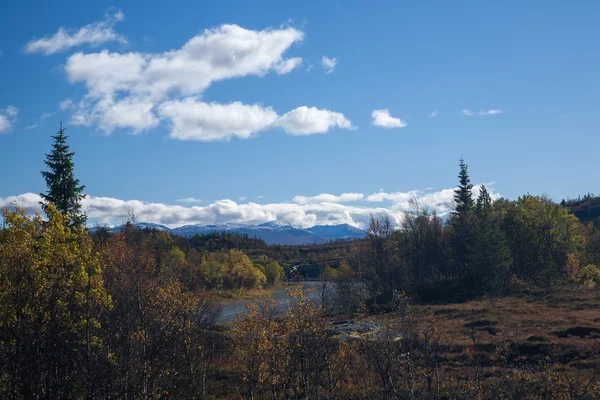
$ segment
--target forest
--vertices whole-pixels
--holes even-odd
[[[460,159],[454,211],[444,220],[414,201],[398,227],[386,218],[372,218],[365,239],[314,246],[270,246],[259,240],[231,234],[214,234],[185,238],[154,230],[136,229],[130,221],[114,234],[102,229],[89,234],[80,203],[86,189],[75,176],[73,157],[62,126],[46,159],[43,215],[29,215],[17,205],[3,209],[4,224],[0,230],[0,397],[10,399],[233,399],[600,399],[600,225],[594,213],[594,196],[558,203],[546,196],[524,195],[515,200],[493,198],[484,186],[475,196],[465,160]],[[257,293],[232,323],[216,323],[224,300]],[[303,279],[290,267],[303,262],[316,268],[316,296],[289,282]],[[283,312],[268,295],[275,290],[287,290],[290,304]]]

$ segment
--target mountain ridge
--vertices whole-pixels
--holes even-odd
[[[197,224],[185,225],[174,228],[170,228],[164,225],[144,222],[134,223],[135,227],[142,229],[154,229],[168,232],[176,236],[191,237],[198,235],[213,233],[228,232],[255,237],[264,240],[267,244],[282,245],[302,245],[315,243],[319,244],[339,240],[346,240],[366,237],[366,231],[348,224],[326,225],[318,225],[308,228],[297,228],[290,225],[285,225],[274,222],[269,222],[256,225],[229,223],[203,225]],[[112,233],[121,230],[123,226],[108,228]],[[92,233],[99,228],[89,228]]]

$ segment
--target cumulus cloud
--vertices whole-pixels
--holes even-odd
[[[293,135],[305,135],[323,133],[334,127],[347,128],[352,128],[351,123],[342,114],[303,106],[289,112],[280,117],[271,107],[267,107],[257,104],[250,105],[237,102],[227,104],[202,102],[195,98],[190,97],[182,100],[173,100],[162,103],[158,108],[158,114],[164,118],[168,118],[171,122],[170,138],[185,140],[212,141],[217,140],[229,140],[233,137],[247,139],[259,132],[278,127],[282,128],[287,133]]]
[[[325,73],[328,74],[333,73],[338,62],[337,57],[330,58],[324,55],[323,56],[321,60],[321,64],[324,69]]]
[[[6,132],[10,130],[19,112],[19,109],[11,105],[10,105],[5,109],[0,109],[0,133]]]
[[[204,202],[204,200],[192,197],[188,197],[188,198],[177,199],[176,202],[183,203],[200,203]]]
[[[0,133],[7,131],[11,126],[11,124],[8,118],[4,115],[1,115],[0,113]]]
[[[341,113],[335,112],[325,109],[319,109],[312,107],[301,106],[291,111],[286,113],[277,120],[276,125],[284,129],[285,132],[292,135],[308,135],[318,133],[326,133],[332,128],[354,129],[352,123]]]
[[[104,51],[87,54],[79,52],[69,56],[65,65],[65,70],[68,80],[73,83],[83,83],[88,91],[85,98],[76,105],[77,110],[73,116],[73,123],[83,125],[97,124],[109,134],[114,128],[127,127],[140,131],[154,127],[157,123],[156,108],[168,119],[171,115],[188,117],[199,106],[193,103],[213,83],[221,80],[247,76],[263,76],[272,71],[281,74],[289,73],[301,64],[302,59],[298,57],[285,58],[284,53],[295,43],[304,39],[304,33],[292,27],[277,29],[249,30],[236,25],[223,25],[217,28],[208,29],[187,41],[181,48],[161,53],[141,53],[137,52],[121,53]],[[116,116],[124,111],[133,114],[126,117]],[[174,126],[182,125],[182,121],[173,121]],[[199,131],[206,132],[205,127],[200,126]],[[199,107],[209,107],[205,102]],[[239,130],[235,125],[233,135]]]
[[[365,201],[373,203],[389,202],[392,209],[402,211],[409,211],[411,206],[410,203],[412,199],[417,199],[420,205],[434,211],[440,215],[444,215],[450,212],[454,206],[454,192],[455,188],[448,188],[436,192],[432,192],[425,190],[416,190],[405,192],[386,192],[382,190],[365,197]],[[486,185],[490,193],[490,197],[494,200],[500,198],[500,194],[494,190],[491,183]],[[479,195],[479,191],[482,185],[478,184],[473,186],[473,197],[475,198]]]
[[[474,112],[468,109],[464,109],[461,111],[464,116],[481,116],[498,115],[503,113],[503,111],[499,109],[480,110],[479,112]]]
[[[156,223],[174,227],[190,224],[213,224],[229,222],[251,224],[258,224],[275,221],[288,225],[304,228],[321,224],[329,225],[346,223],[356,226],[367,226],[371,214],[378,216],[389,215],[397,224],[402,216],[400,212],[378,207],[362,207],[323,202],[308,204],[281,203],[259,204],[251,202],[243,204],[228,199],[216,201],[206,206],[193,206],[171,205],[160,203],[148,203],[137,200],[123,200],[105,197],[88,197],[82,200],[82,209],[88,214],[88,224],[118,224],[133,212],[139,221]],[[39,204],[41,200],[39,195],[32,193],[0,199],[0,207],[15,204],[26,209],[30,213],[41,211]]]
[[[19,111],[19,109],[11,105],[10,105],[4,110],[4,114],[8,116],[9,117],[15,117],[18,115]]]
[[[388,109],[378,109],[380,110],[375,110],[371,113],[373,125],[385,128],[402,128],[408,125],[407,123],[399,118],[392,117]]]
[[[229,222],[251,224],[258,224],[274,221],[293,226],[304,228],[316,225],[331,225],[345,223],[363,228],[367,227],[371,215],[378,217],[389,216],[394,224],[399,224],[405,212],[410,210],[410,199],[417,199],[421,205],[435,211],[440,215],[444,215],[451,211],[453,206],[453,187],[435,192],[417,190],[406,192],[386,192],[382,191],[368,195],[357,193],[344,193],[340,195],[322,194],[310,197],[296,196],[292,202],[260,204],[252,202],[241,204],[229,199],[219,200],[205,206],[185,205],[172,205],[160,203],[149,203],[137,200],[124,200],[112,198],[87,196],[82,202],[82,208],[88,214],[90,224],[118,224],[133,212],[140,221],[162,224],[173,227],[189,224],[198,224],[203,225]],[[0,199],[0,207],[16,204],[24,208],[30,213],[41,212],[39,195],[32,193],[18,195]],[[194,203],[202,201],[194,198],[178,199],[177,203]],[[481,185],[475,185],[473,195],[477,196]],[[492,189],[491,194],[492,198],[498,198],[499,194]]]
[[[170,119],[172,127],[170,137],[182,140],[198,140],[205,141],[229,139],[234,136],[241,138],[248,138],[256,132],[264,130],[277,120],[277,113],[271,108],[258,105],[248,105],[238,102],[228,104],[210,103],[201,102],[193,98],[187,98],[183,100],[168,101],[159,106],[159,114]]]
[[[83,45],[97,45],[108,42],[114,41],[122,43],[128,43],[125,37],[116,33],[113,29],[115,24],[124,20],[124,14],[119,10],[110,8],[105,14],[105,20],[89,24],[76,30],[60,27],[57,32],[50,36],[30,41],[25,48],[25,53],[41,53],[47,55],[65,51],[71,48]]]
[[[303,60],[299,57],[294,57],[296,58],[291,58],[284,61],[276,65],[275,66],[275,70],[277,74],[281,75],[286,74],[290,72],[294,69],[302,64]]]
[[[73,104],[72,100],[68,99],[66,99],[62,101],[59,106],[60,110],[67,110],[71,108]]]
[[[364,194],[360,193],[342,193],[341,195],[323,194],[318,195],[310,197],[302,196],[295,196],[292,201],[299,204],[305,204],[325,202],[336,203],[344,203],[360,201],[364,198]]]

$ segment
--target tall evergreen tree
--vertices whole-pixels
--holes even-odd
[[[75,153],[70,151],[64,129],[61,122],[57,134],[53,137],[52,152],[46,155],[45,163],[49,170],[47,171],[41,171],[48,189],[47,193],[40,193],[43,199],[42,208],[46,211],[48,207],[48,203],[53,203],[58,210],[67,217],[69,226],[84,227],[87,217],[81,210],[81,206],[80,202],[85,196],[83,193],[85,186],[81,185],[74,175],[74,166],[73,157]]]
[[[492,210],[492,200],[486,187],[482,185],[479,191],[479,194],[477,199],[475,208],[477,217],[481,220],[486,219],[491,216]]]
[[[461,157],[459,164],[460,169],[458,177],[459,179],[459,186],[454,190],[455,212],[457,214],[463,214],[467,213],[472,210],[474,203],[472,196],[472,190],[473,186],[470,182],[470,179],[468,173],[468,167],[465,163],[465,159]]]
[[[474,254],[473,256],[475,287],[476,292],[483,293],[483,292],[498,293],[506,286],[509,271],[512,264],[512,257],[506,239],[504,232],[501,227],[501,222],[494,210],[492,199],[486,187],[482,185],[476,203],[475,211],[476,221],[475,230],[476,234],[473,249]]]
[[[453,268],[459,283],[467,292],[471,293],[475,290],[476,280],[476,276],[475,265],[473,261],[475,240],[474,213],[474,202],[472,196],[472,190],[473,186],[470,181],[468,170],[465,160],[461,157],[459,164],[460,169],[458,177],[459,179],[459,185],[454,192],[454,196],[455,210],[450,221],[452,228],[451,238],[453,259]]]

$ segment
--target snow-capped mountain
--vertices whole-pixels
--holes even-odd
[[[366,232],[359,228],[346,224],[342,224],[338,225],[319,225],[306,229],[316,234],[326,237],[333,237],[337,238],[346,239],[362,238],[366,236]]]
[[[231,232],[239,234],[245,234],[251,237],[259,238],[270,244],[293,245],[297,245],[317,243],[323,243],[335,240],[361,238],[367,236],[364,230],[346,224],[334,225],[320,225],[305,229],[285,225],[275,222],[268,222],[258,225],[250,225],[230,223],[207,225],[187,225],[171,229],[163,225],[148,223],[136,223],[135,226],[141,229],[155,229],[172,233],[172,234],[184,237],[190,237],[197,235],[219,232]],[[112,231],[118,231],[121,227],[116,227],[109,229]],[[93,227],[90,231],[95,231]]]

